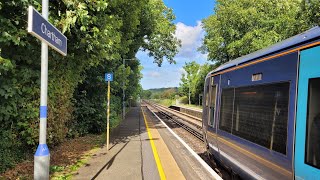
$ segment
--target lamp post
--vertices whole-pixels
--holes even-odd
[[[190,95],[191,97],[190,84],[190,79],[189,81],[189,94],[188,92],[189,98],[188,97],[189,101],[189,106],[191,104]]]
[[[123,103],[122,101],[123,107],[123,119],[125,119],[125,79],[123,79]],[[123,59],[122,58],[124,67],[123,73],[124,75],[125,69],[125,61],[128,60],[137,60],[134,58],[130,58],[132,59]]]
[[[203,97],[203,96],[202,92],[200,95],[199,93],[199,106],[201,106],[201,97]]]

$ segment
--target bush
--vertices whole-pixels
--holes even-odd
[[[19,140],[17,136],[13,132],[9,130],[10,131],[2,131],[0,135],[0,140],[1,138],[0,145],[0,157],[1,161],[0,166],[0,173],[2,173],[6,170],[13,167],[16,163],[20,162],[26,155],[33,148],[27,147],[22,148],[22,144]]]
[[[189,102],[188,97],[186,96],[182,96],[184,97],[180,97],[178,100],[179,103],[184,104],[188,104]]]

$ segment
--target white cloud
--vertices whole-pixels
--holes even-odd
[[[161,76],[162,75],[158,72],[154,71],[150,71],[146,73],[147,78],[148,77],[151,77],[156,78]]]
[[[176,24],[176,29],[175,36],[182,41],[182,46],[179,50],[178,54],[175,58],[177,64],[169,64],[168,62],[164,61],[161,67],[157,67],[157,65],[153,63],[153,58],[148,56],[148,52],[140,51],[137,53],[137,57],[140,61],[144,68],[142,71],[143,75],[141,82],[143,88],[145,89],[167,87],[178,87],[183,73],[185,73],[183,67],[187,61],[188,62],[195,61],[200,64],[203,64],[207,62],[207,54],[202,54],[196,50],[201,46],[203,37],[205,33],[201,25],[200,21],[198,21],[196,26],[188,26],[180,22]]]
[[[183,68],[179,68],[179,70],[178,71],[180,75],[185,74],[186,74],[186,72]]]
[[[175,36],[179,39],[181,40],[181,47],[177,56],[177,57],[188,58],[188,59],[192,58],[196,58],[202,55],[201,54],[201,53],[196,50],[201,46],[203,37],[204,37],[204,30],[202,29],[202,25],[200,21],[198,21],[196,26],[188,26],[180,22],[179,21],[176,25],[176,29]]]

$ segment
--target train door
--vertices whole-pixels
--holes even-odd
[[[300,55],[299,77],[298,86],[297,114],[296,119],[296,132],[295,155],[295,179],[319,179],[320,175],[320,46],[302,51]]]
[[[207,123],[208,121],[208,130],[207,134],[209,146],[212,154],[217,158],[219,157],[219,150],[217,138],[217,122],[216,118],[217,106],[216,107],[217,100],[217,95],[219,84],[219,76],[213,76],[215,77],[210,77],[209,88],[209,95],[208,104],[209,108],[207,119],[208,117]]]
[[[217,86],[214,81],[214,77],[211,77],[210,80],[210,90],[209,95],[210,93],[210,98],[209,98],[210,100],[208,104],[209,104],[208,125],[210,128],[214,129],[216,128],[215,123],[215,117],[216,103],[217,87]]]
[[[202,125],[205,143],[207,143],[207,135],[208,125],[207,126],[208,122],[207,123],[208,119],[208,117],[207,119],[209,110],[208,104],[209,100],[209,86],[210,78],[207,78],[205,81],[204,94],[203,99],[202,103],[203,101],[202,110],[203,110],[202,113]],[[207,145],[209,144],[205,144]]]

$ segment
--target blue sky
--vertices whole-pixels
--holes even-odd
[[[136,56],[140,61],[144,68],[142,71],[143,77],[141,81],[143,89],[157,88],[166,87],[178,87],[183,70],[182,68],[185,62],[189,62],[194,60],[200,64],[204,64],[207,60],[206,55],[197,52],[197,48],[200,46],[205,32],[203,30],[201,24],[201,20],[207,17],[213,13],[214,4],[215,4],[214,0],[202,0],[198,1],[194,0],[163,0],[167,7],[173,8],[174,14],[176,15],[176,19],[174,22],[176,25],[176,29],[175,36],[182,41],[182,46],[179,51],[175,58],[176,64],[170,64],[164,61],[161,67],[159,67],[153,63],[153,57],[148,57],[147,53],[139,51]]]

